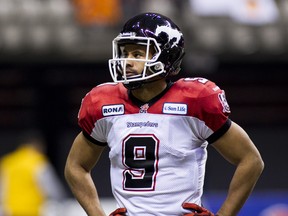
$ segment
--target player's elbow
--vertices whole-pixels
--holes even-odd
[[[265,164],[261,156],[259,156],[259,159],[258,157],[256,164],[257,162],[257,166],[261,175],[262,171],[263,172],[265,165]]]
[[[64,176],[66,181],[70,187],[75,187],[78,183],[82,181],[84,176],[88,173],[89,175],[89,171],[88,171],[77,162],[77,160],[74,160],[68,157],[68,158],[65,165],[64,170]]]
[[[70,180],[72,176],[72,169],[68,162],[66,162],[64,169],[64,174],[65,180],[69,183]]]
[[[260,176],[264,169],[265,165],[263,160],[260,154],[258,153],[250,157],[250,166],[253,171],[254,174]]]
[[[69,185],[71,186],[75,180],[77,175],[77,168],[72,164],[74,163],[70,161],[69,158],[68,158],[65,165],[64,170],[64,175],[65,179],[68,184]]]

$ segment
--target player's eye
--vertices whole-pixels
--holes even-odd
[[[145,56],[145,52],[141,51],[134,51],[136,52],[132,52],[134,53],[132,54],[134,58],[138,59],[146,57]]]

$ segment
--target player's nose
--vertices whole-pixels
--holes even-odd
[[[133,67],[134,63],[134,61],[130,59],[134,57],[132,55],[128,55],[127,58],[126,62],[126,66]]]

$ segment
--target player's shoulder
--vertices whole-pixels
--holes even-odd
[[[111,82],[107,83],[100,84],[91,89],[82,99],[81,104],[79,115],[81,118],[85,118],[82,116],[87,116],[87,113],[92,116],[97,116],[98,119],[101,118],[102,108],[105,106],[112,106],[116,104],[118,108],[119,107],[122,107],[124,102],[127,98],[128,97],[127,90],[121,83],[109,83]]]
[[[90,97],[94,99],[100,99],[104,97],[106,98],[109,97],[115,97],[119,96],[122,97],[120,96],[127,93],[126,88],[121,84],[119,83],[107,82],[98,85],[91,89],[86,95],[86,97]]]
[[[199,96],[206,96],[222,90],[214,83],[214,82],[208,79],[201,77],[191,77],[186,78],[182,78],[175,82],[175,86],[182,90],[184,93],[191,94],[191,93],[196,94]]]
[[[98,112],[95,108],[96,107],[102,107],[107,105],[120,104],[124,104],[128,97],[127,89],[120,83],[104,83],[96,86],[92,89],[82,98],[81,105],[81,111],[85,110],[89,111]]]
[[[98,93],[96,94],[103,93],[108,93],[117,91],[124,85],[122,85],[118,83],[110,82],[105,82],[107,83],[103,83],[98,85],[93,88],[92,89],[89,93]]]
[[[207,88],[207,89],[216,87],[216,84],[212,81],[206,78],[200,77],[188,77],[186,78],[182,78],[177,81],[176,80],[176,84],[180,86],[180,87],[187,88],[196,88],[201,90]]]

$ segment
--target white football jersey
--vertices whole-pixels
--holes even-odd
[[[212,82],[203,78],[185,78],[173,83],[163,92],[147,103],[143,103],[132,96],[122,84],[108,83],[97,86],[84,97],[79,113],[79,124],[85,134],[90,136],[89,139],[108,144],[110,149],[109,156],[111,163],[111,181],[112,191],[119,207],[126,207],[127,215],[138,216],[144,215],[171,216],[182,215],[189,212],[181,207],[183,202],[189,202],[201,205],[207,155],[206,149],[208,144],[214,141],[228,130],[230,123],[228,116],[230,112],[224,91]]]

